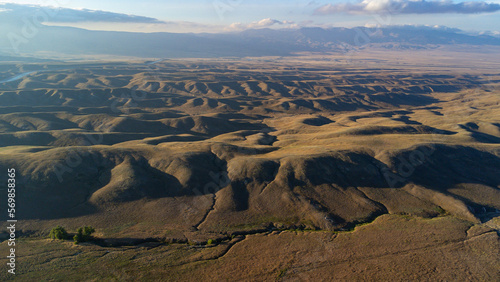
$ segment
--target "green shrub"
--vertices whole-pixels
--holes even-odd
[[[83,231],[82,232],[84,240],[87,241],[91,239],[92,239],[91,233],[92,235],[95,231],[95,229],[93,227],[89,226],[86,227],[83,227]]]
[[[212,245],[213,244],[213,240],[212,239],[208,239],[207,241],[207,245]]]
[[[57,226],[51,230],[49,235],[51,239],[54,239],[63,240],[67,239],[68,235],[67,231],[62,227],[61,226]]]
[[[75,244],[79,244],[81,242],[86,242],[92,239],[91,233],[92,235],[95,231],[96,230],[92,227],[88,226],[84,227],[77,230],[77,233],[73,238]]]
[[[81,227],[79,230],[78,228],[78,232],[73,238],[75,244],[78,244],[83,241],[83,235],[81,231]]]

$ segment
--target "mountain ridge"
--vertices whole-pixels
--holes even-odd
[[[382,47],[387,48],[428,48],[437,45],[454,45],[458,44],[500,46],[500,38],[488,35],[470,35],[456,29],[440,27],[412,26],[363,27],[347,28],[336,27],[332,28],[306,27],[298,29],[250,29],[238,32],[218,33],[169,33],[165,32],[149,33],[106,31],[96,31],[70,27],[42,26],[33,30],[33,34],[26,38],[23,26],[5,26],[1,28],[0,49],[12,54],[37,54],[51,52],[73,55],[111,55],[156,58],[196,58],[266,56],[289,56],[299,52],[345,52],[375,44],[397,44]]]

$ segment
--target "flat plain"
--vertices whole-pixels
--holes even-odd
[[[20,281],[61,280],[188,280],[195,278],[231,280],[443,280],[496,281],[500,275],[499,231],[500,227],[500,63],[497,50],[482,53],[447,50],[393,51],[370,49],[348,54],[302,54],[290,57],[215,59],[182,59],[157,61],[61,62],[26,63],[4,62],[0,66],[0,169],[13,168],[18,171],[18,267],[15,279]],[[60,225],[73,234],[78,227],[90,225],[96,228],[95,241],[75,245],[71,242],[46,239],[51,228]],[[0,244],[1,254],[8,251],[6,240]],[[6,201],[6,188],[2,188],[0,201]],[[4,272],[0,273],[0,280],[13,279]],[[7,175],[0,175],[0,183],[6,182]],[[8,262],[3,254],[0,263]]]

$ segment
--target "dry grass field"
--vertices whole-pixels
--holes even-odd
[[[301,54],[297,56],[235,59],[186,59],[145,62],[70,63],[52,62],[31,64],[1,63],[0,71],[0,103],[0,172],[12,167],[17,170],[18,260],[17,281],[108,280],[242,280],[246,281],[413,280],[498,281],[500,274],[500,62],[496,48],[489,53],[439,50],[403,51],[363,50],[348,56],[331,54]],[[53,241],[47,238],[50,229],[61,224],[73,235],[78,227],[90,225],[96,228],[95,241],[74,245],[72,241]],[[6,240],[0,244],[0,254],[8,252]],[[6,189],[2,187],[0,201],[7,201]],[[0,271],[0,280],[13,279]],[[29,72],[26,76],[9,81],[18,74]],[[5,184],[7,175],[0,174],[0,182]],[[5,265],[7,259],[2,254],[0,262]]]

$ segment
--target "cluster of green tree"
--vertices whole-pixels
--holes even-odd
[[[68,238],[68,234],[66,230],[62,227],[61,226],[57,226],[51,230],[49,235],[51,239],[55,239],[64,240]]]
[[[87,227],[82,227],[77,230],[77,234],[73,236],[74,243],[77,244],[84,242],[90,241],[93,238],[92,235],[95,231],[94,227],[89,226],[85,226]],[[67,232],[63,227],[59,226],[57,226],[50,231],[49,237],[52,239],[64,240],[68,239],[69,236]]]
[[[85,242],[91,240],[92,238],[91,234],[95,232],[95,230],[93,227],[87,226],[86,227],[80,228],[77,230],[77,234],[73,237],[74,241],[75,244],[79,244],[81,242]]]

